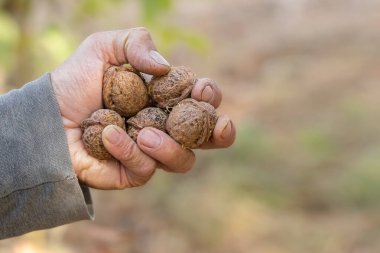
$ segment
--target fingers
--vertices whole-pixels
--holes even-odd
[[[205,149],[226,148],[232,145],[235,139],[236,133],[236,129],[233,123],[227,115],[223,115],[219,117],[213,132],[213,134],[209,142],[203,144],[201,148]],[[191,94],[193,98],[199,101],[204,101],[209,103],[216,108],[221,104],[222,98],[222,93],[216,82],[211,79],[207,78],[202,78],[197,81],[194,87]]]
[[[205,149],[226,148],[232,145],[235,139],[236,135],[236,129],[233,123],[230,118],[226,115],[223,115],[219,117],[213,132],[213,134],[209,142],[203,144],[201,148]]]
[[[148,31],[144,28],[136,28],[131,30],[126,41],[125,46],[125,54],[127,59],[130,64],[138,70],[144,73],[149,74],[156,76],[164,75],[169,72],[170,68],[170,64],[165,60],[165,58],[158,53],[150,35]]]
[[[137,138],[137,142],[141,150],[148,155],[158,161],[165,166],[168,171],[177,172],[185,172],[191,169],[195,162],[195,155],[191,150],[184,148],[165,133],[154,128],[148,127],[141,130]]]
[[[153,174],[155,170],[156,166],[156,162],[151,158],[145,154],[140,150],[136,144],[127,134],[124,130],[118,127],[113,125],[109,125],[103,130],[102,137],[104,145],[109,152],[126,168],[127,178],[129,178],[129,182],[130,186],[136,186],[141,185],[148,181]]]
[[[207,78],[200,78],[196,83],[193,89],[191,94],[192,98],[197,99],[195,100],[207,102],[214,106],[216,108],[220,105],[222,98],[222,93],[216,82],[211,79]]]
[[[158,53],[148,30],[144,28],[134,28],[132,29],[102,32],[95,33],[89,36],[82,45],[87,55],[95,55],[101,59],[105,64],[106,69],[110,65],[121,65],[128,62],[130,64],[139,71],[151,75],[158,76],[166,74],[170,69],[170,64],[165,59],[165,58]]]

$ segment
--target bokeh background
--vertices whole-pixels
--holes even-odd
[[[184,175],[169,174],[159,171],[148,184],[140,188],[107,192],[92,190],[96,212],[96,222],[85,221],[6,240],[0,241],[0,252],[23,253],[125,253],[165,253],[172,252],[195,253],[251,252],[270,253],[380,253],[380,84],[380,0],[180,0],[146,0],[138,1],[108,0],[0,0],[0,91],[4,92],[22,85],[59,65],[78,45],[88,35],[96,31],[145,26],[150,30],[160,52],[174,65],[188,65],[200,76],[207,76],[217,80],[224,93],[223,104],[218,111],[229,114],[235,121],[238,131],[236,143],[227,150],[197,151],[198,159],[195,169]]]

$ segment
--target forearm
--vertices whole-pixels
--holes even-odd
[[[58,106],[50,81],[50,75],[46,74],[40,78],[26,85],[21,89],[12,91],[0,97],[0,239],[17,235],[34,230],[48,228],[83,219],[89,219],[92,214],[90,195],[87,188],[81,188],[72,167],[65,134]]]

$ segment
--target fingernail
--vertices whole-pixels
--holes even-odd
[[[116,144],[119,140],[121,137],[121,133],[119,129],[116,126],[112,125],[108,125],[103,131],[104,136],[106,140],[112,144]]]
[[[150,56],[156,63],[167,66],[171,66],[170,65],[163,56],[156,51],[155,50],[151,50],[149,53]]]
[[[222,139],[226,139],[226,138],[230,137],[232,128],[232,127],[231,123],[232,124],[231,120],[228,119],[226,122],[221,134]]]
[[[213,91],[211,87],[207,85],[203,90],[201,94],[201,97],[202,101],[209,102],[211,101],[214,95]]]
[[[140,142],[143,145],[149,148],[155,148],[159,147],[162,141],[161,138],[161,136],[149,129],[142,129],[140,132],[139,136]]]

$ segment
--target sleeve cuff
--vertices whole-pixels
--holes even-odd
[[[89,188],[80,185],[72,166],[67,141],[59,108],[51,83],[50,74],[48,73],[38,79],[29,83],[19,90],[14,90],[0,97],[0,114],[2,118],[0,124],[0,239],[18,235],[35,230],[49,228],[84,219],[93,219],[94,215]]]

